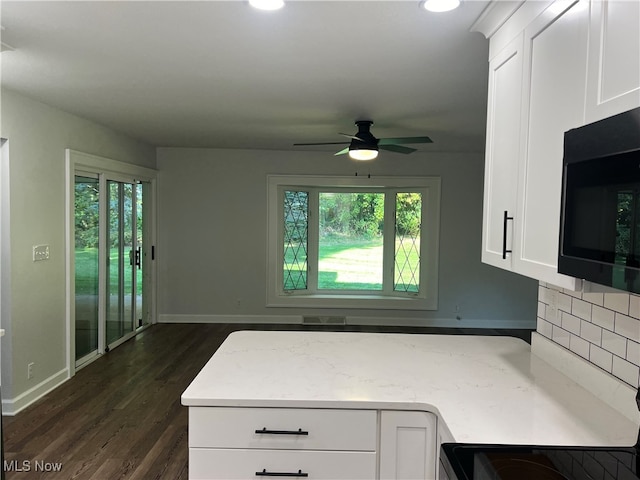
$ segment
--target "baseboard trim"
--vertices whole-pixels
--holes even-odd
[[[298,324],[302,323],[302,315],[203,315],[181,314],[160,314],[158,317],[158,323],[227,323],[236,324],[240,323],[253,324]]]
[[[411,317],[407,318],[397,317],[379,317],[357,316],[347,316],[346,320],[346,324],[357,325],[394,326],[419,327],[458,328],[501,329],[518,329],[535,330],[535,322],[527,321],[501,320],[474,319],[438,318],[427,318]]]
[[[8,416],[14,416],[65,382],[70,378],[68,369],[65,368],[56,373],[25,392],[12,399],[2,400],[2,414]]]
[[[501,329],[516,329],[535,330],[536,326],[535,321],[522,320],[518,321],[514,320],[461,319],[450,318],[388,317],[360,316],[346,316],[345,325],[405,326],[412,327],[474,328]],[[267,324],[302,324],[304,315],[223,315],[159,314],[158,323],[227,323],[236,324],[240,323]]]

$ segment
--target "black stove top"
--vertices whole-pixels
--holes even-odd
[[[640,458],[635,447],[576,447],[554,446],[531,446],[456,444],[442,444],[441,467],[446,475],[440,476],[452,480],[595,480],[640,480],[639,466]]]

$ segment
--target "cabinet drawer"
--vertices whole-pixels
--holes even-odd
[[[230,448],[333,450],[375,451],[377,432],[377,414],[375,410],[289,409],[267,408],[190,407],[189,412],[189,447]]]
[[[189,480],[215,479],[226,480],[244,479],[265,480],[278,477],[256,475],[256,473],[300,473],[300,476],[285,475],[291,478],[310,479],[371,480],[376,477],[376,452],[299,451],[274,450],[212,449],[189,448]]]

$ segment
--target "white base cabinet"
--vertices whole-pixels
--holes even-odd
[[[219,479],[257,479],[271,477],[322,479],[360,479],[435,480],[437,458],[436,416],[428,412],[328,409],[277,408],[189,407],[189,479],[194,480]]]
[[[370,480],[376,477],[376,452],[307,451],[303,450],[292,453],[286,450],[205,449],[197,448],[189,448],[189,480],[205,480],[209,479],[226,480],[268,479],[280,477],[337,480]]]
[[[432,413],[413,411],[380,411],[380,461],[379,478],[383,480],[404,480],[423,479],[436,480],[436,473],[438,446],[436,442],[436,417]]]

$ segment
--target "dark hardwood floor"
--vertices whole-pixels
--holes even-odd
[[[79,371],[67,382],[14,417],[3,417],[6,479],[80,479],[101,480],[124,479],[145,480],[149,479],[186,480],[188,476],[187,408],[180,405],[180,395],[231,331],[246,329],[275,330],[326,330],[383,332],[506,335],[518,336],[530,342],[531,330],[505,330],[346,326],[203,324],[163,324],[153,326]]]

